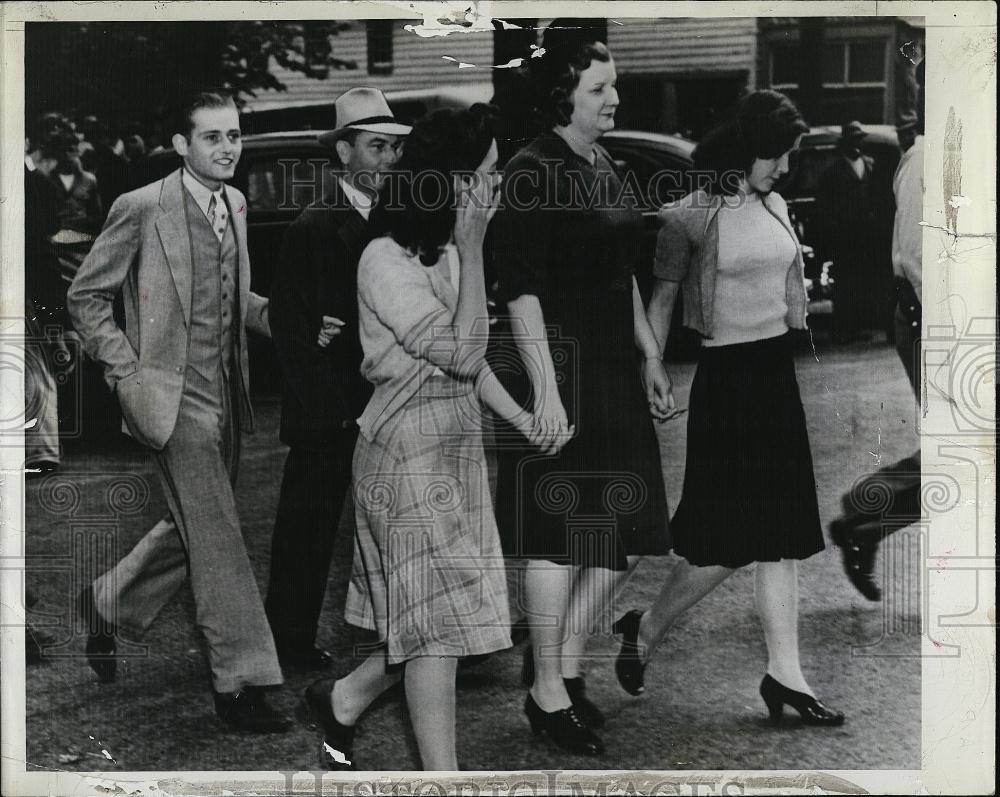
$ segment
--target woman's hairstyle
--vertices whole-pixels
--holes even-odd
[[[418,256],[426,267],[437,263],[441,247],[451,238],[456,216],[455,174],[474,172],[484,160],[494,138],[492,123],[496,110],[491,106],[478,103],[466,110],[438,109],[417,120],[406,140],[402,155],[393,172],[387,175],[371,217],[375,234],[389,234],[396,243]]]
[[[720,195],[733,195],[756,159],[774,159],[791,149],[799,135],[808,131],[808,126],[791,100],[781,93],[769,89],[748,93],[738,102],[735,117],[707,132],[693,152],[694,167],[697,172],[706,174],[702,186],[710,193]]]
[[[535,109],[545,127],[569,125],[573,109],[572,96],[579,83],[581,73],[590,67],[593,61],[610,62],[611,56],[592,20],[564,18],[555,20],[547,27],[543,37],[544,54],[538,58],[532,58],[530,62],[535,89]]]

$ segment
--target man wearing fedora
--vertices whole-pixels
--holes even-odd
[[[881,329],[888,327],[890,268],[888,235],[891,225],[887,212],[888,190],[885,197],[879,197],[879,187],[873,178],[874,160],[861,152],[861,142],[868,136],[856,120],[841,126],[841,133],[837,143],[837,157],[820,177],[817,192],[817,209],[826,249],[833,261],[833,335],[836,342],[846,343],[866,339],[865,324]]]
[[[356,268],[369,238],[367,220],[386,172],[396,164],[408,126],[397,122],[380,90],[363,87],[346,91],[336,100],[336,129],[319,134],[319,141],[333,151],[341,166],[331,189],[318,203],[306,208],[286,232],[270,293],[270,325],[284,380],[279,438],[288,447],[272,541],[271,564],[266,610],[282,665],[304,668],[323,668],[331,663],[331,655],[315,646],[317,626],[326,589],[334,539],[351,475],[351,462],[358,431],[357,422],[373,390],[359,372],[363,356],[358,331]]]

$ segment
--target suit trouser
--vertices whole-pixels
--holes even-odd
[[[885,536],[920,519],[921,460],[919,447],[914,454],[867,476],[842,498],[845,520],[860,535],[875,537]],[[919,395],[920,365],[920,323],[908,317],[897,302],[894,320],[897,350],[915,395]],[[878,512],[861,510],[856,504],[870,504],[871,495],[886,495],[889,501],[880,503]],[[855,503],[854,494],[868,498]]]
[[[318,623],[326,591],[334,542],[346,494],[351,481],[351,464],[358,431],[354,428],[343,430],[338,441],[325,450],[307,450],[298,446],[290,448],[285,464],[272,541],[270,575],[266,604],[266,611],[278,650],[285,652],[305,651],[314,647]]]
[[[98,612],[127,635],[140,637],[189,577],[196,607],[196,623],[206,640],[214,690],[229,693],[250,684],[262,686],[282,683],[283,679],[255,577],[249,560],[237,514],[234,491],[240,451],[240,430],[229,387],[220,373],[221,389],[189,367],[176,427],[165,448],[155,455],[170,513],[155,525],[119,563],[93,583]]]

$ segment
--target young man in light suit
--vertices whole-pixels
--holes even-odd
[[[251,430],[246,328],[268,336],[267,301],[251,292],[244,195],[224,182],[232,177],[242,150],[238,112],[230,96],[208,92],[195,95],[180,116],[172,142],[185,164],[169,176],[117,198],[103,229],[69,289],[68,308],[88,354],[104,368],[105,379],[119,398],[126,432],[154,452],[170,514],[153,527],[124,559],[81,592],[78,609],[89,625],[87,660],[103,682],[115,680],[117,633],[137,639],[190,576],[199,630],[205,635],[218,716],[230,726],[249,732],[279,732],[288,729],[290,721],[267,704],[262,688],[283,683],[275,647],[243,539],[233,490],[239,458],[241,432]],[[112,301],[120,289],[124,298],[126,326],[122,331],[113,318]]]

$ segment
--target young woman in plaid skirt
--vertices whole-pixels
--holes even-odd
[[[425,770],[458,770],[455,745],[455,675],[458,658],[489,653],[511,646],[504,565],[492,508],[481,436],[481,401],[544,450],[555,451],[559,443],[534,431],[533,416],[520,408],[497,382],[485,360],[488,326],[483,268],[483,237],[495,211],[497,150],[486,105],[463,111],[440,110],[416,122],[395,175],[388,175],[371,223],[383,235],[371,241],[360,259],[358,277],[360,333],[365,355],[362,371],[376,389],[359,423],[361,432],[353,460],[357,532],[354,567],[345,613],[350,623],[375,630],[384,646],[343,679],[320,679],[305,691],[306,707],[325,733],[322,756],[329,769],[350,769],[355,723],[371,702],[402,677],[413,728]]]

